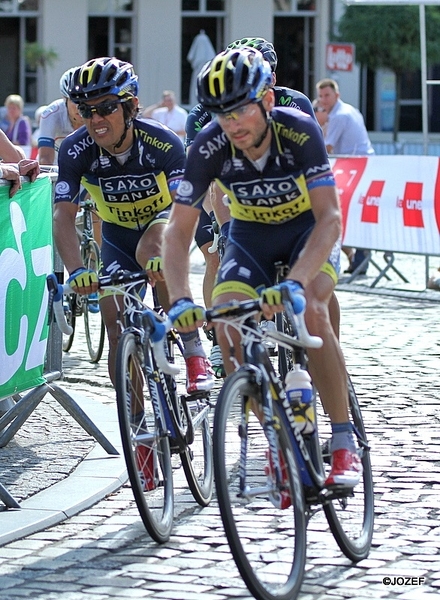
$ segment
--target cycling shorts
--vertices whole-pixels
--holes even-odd
[[[141,231],[127,228],[111,223],[102,221],[102,232],[101,255],[100,275],[109,275],[120,269],[135,271],[143,270],[146,265],[140,265],[136,259],[136,250],[139,242],[144,233],[157,223],[168,223],[171,208],[163,210],[152,219]],[[104,290],[103,296],[112,295],[113,291],[105,292]]]
[[[263,289],[275,284],[276,274],[275,263],[280,262],[291,267],[295,262],[303,249],[308,238],[315,225],[314,219],[310,210],[295,219],[279,225],[270,225],[233,220],[226,244],[225,252],[218,273],[212,296],[213,300],[223,293],[235,292],[243,294],[253,298],[259,297]],[[341,241],[339,240],[333,248],[327,262],[322,266],[321,271],[327,273],[336,285],[340,268],[340,257]]]
[[[199,248],[200,248],[209,242],[212,245],[214,238],[213,228],[211,218],[203,208],[200,212],[200,216],[195,235],[195,240]]]

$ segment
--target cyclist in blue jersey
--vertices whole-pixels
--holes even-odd
[[[213,304],[262,296],[266,318],[283,309],[280,288],[286,286],[291,293],[304,293],[307,300],[306,321],[311,334],[320,336],[324,342],[321,349],[309,351],[309,366],[322,402],[332,421],[332,468],[325,485],[353,487],[360,481],[362,467],[355,450],[353,429],[349,420],[347,380],[343,355],[330,320],[328,307],[338,278],[341,235],[341,216],[337,190],[320,129],[315,119],[300,111],[275,106],[271,68],[259,51],[249,48],[228,50],[217,55],[200,73],[198,79],[198,97],[205,108],[217,114],[217,118],[199,132],[188,157],[184,177],[179,185],[164,239],[164,267],[171,302],[170,317],[181,331],[191,331],[202,324],[204,311],[193,302],[188,280],[189,263],[188,250],[205,195],[211,181],[215,180],[229,197],[232,220],[225,252],[213,293]],[[216,328],[227,373],[236,365],[230,351],[231,339],[226,338],[223,327]],[[289,264],[290,270],[284,283],[274,286],[277,260]],[[239,339],[234,338],[234,358],[239,361],[241,356]]]
[[[88,191],[102,220],[101,273],[106,276],[119,269],[135,270],[146,269],[151,284],[157,288],[159,299],[166,310],[169,303],[162,270],[161,249],[163,232],[167,224],[173,197],[183,175],[185,160],[183,144],[175,134],[156,121],[143,121],[136,118],[138,111],[138,79],[131,64],[114,58],[104,57],[91,60],[75,70],[69,91],[70,99],[77,104],[85,125],[66,138],[59,151],[59,176],[55,187],[54,230],[56,244],[70,276],[68,280],[75,292],[85,295],[96,292],[98,287],[97,273],[85,268],[82,262],[75,226],[75,220],[81,185]],[[187,393],[211,389],[213,380],[198,332],[183,336],[187,369]],[[119,334],[118,313],[112,294],[103,294],[100,298],[100,307],[106,327],[109,341],[109,372],[113,383],[117,343]]]
[[[223,200],[223,194],[215,184],[211,188],[201,213],[195,236],[195,241],[205,257],[204,297],[207,306],[207,297],[212,290],[219,262],[217,253],[209,252],[214,240],[213,222],[216,223],[222,236],[226,238],[229,230],[230,215],[228,203]],[[276,85],[276,71],[278,59],[275,49],[272,43],[261,37],[243,37],[229,44],[226,49],[238,49],[246,47],[255,48],[261,52],[265,60],[269,62],[272,73],[272,83],[275,95],[275,106],[289,106],[307,113],[316,118],[312,105],[308,97],[300,91]],[[212,114],[199,103],[190,111],[186,123],[186,130],[185,145],[187,149],[193,144],[196,134],[208,123],[212,120]],[[220,349],[216,342],[214,334],[213,346],[210,357],[210,361],[217,377],[224,376],[224,371]],[[273,321],[264,320],[261,324],[263,328],[275,327]],[[275,345],[271,342],[264,342],[269,350],[275,350]]]

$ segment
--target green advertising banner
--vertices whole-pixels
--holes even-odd
[[[0,399],[31,388],[44,382],[43,371],[48,334],[47,313],[48,294],[46,284],[46,277],[52,270],[52,185],[50,177],[40,177],[33,183],[23,183],[22,188],[13,198],[9,198],[9,185],[0,187],[0,226],[2,233],[0,239]]]

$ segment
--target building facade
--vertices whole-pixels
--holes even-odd
[[[277,76],[279,84],[301,90],[311,98],[315,96],[315,82],[324,77],[330,76],[338,80],[343,99],[359,108],[364,115],[370,130],[387,131],[390,121],[390,103],[392,80],[388,74],[378,74],[368,89],[366,76],[355,63],[350,71],[328,69],[326,58],[327,45],[337,27],[337,22],[345,7],[343,0],[74,0],[0,0],[0,70],[2,85],[0,107],[9,93],[18,93],[23,96],[29,113],[41,104],[47,104],[59,96],[59,77],[65,70],[96,56],[114,55],[121,59],[132,62],[139,77],[141,105],[147,106],[159,100],[164,89],[172,89],[183,106],[190,109],[194,96],[193,68],[187,57],[196,36],[202,31],[207,35],[215,51],[221,51],[230,41],[247,36],[261,36],[273,41],[279,57]],[[56,60],[45,60],[55,53]]]
[[[219,51],[232,40],[245,36],[258,35],[274,41],[279,55],[278,79],[281,84],[297,88],[313,97],[315,81],[326,74],[322,66],[328,32],[329,10],[332,3],[326,0],[152,0],[8,0],[0,0],[0,55],[9,59],[1,61],[0,67],[3,85],[1,103],[9,93],[20,93],[28,105],[36,106],[47,103],[59,96],[58,81],[64,70],[96,56],[114,55],[133,63],[140,80],[140,96],[143,106],[157,101],[163,89],[173,89],[182,105],[189,105],[192,68],[187,56],[195,36],[202,31],[206,32],[215,50]],[[26,59],[32,51],[42,62],[37,68]],[[53,50],[58,58],[53,62],[44,62],[45,54]]]

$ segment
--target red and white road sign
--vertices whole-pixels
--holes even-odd
[[[355,60],[355,48],[354,44],[342,43],[328,43],[326,46],[326,68],[331,71],[341,71],[348,72],[352,71]]]

